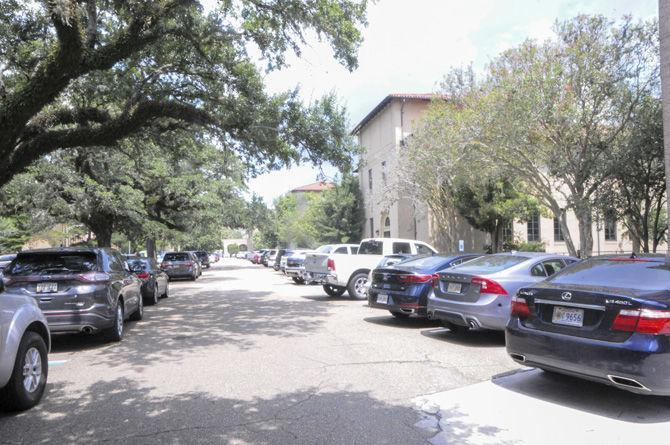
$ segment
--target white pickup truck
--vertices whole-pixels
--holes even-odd
[[[327,256],[323,255],[316,257],[312,254],[308,255],[305,261],[305,269],[310,281],[315,281],[323,285],[324,291],[330,296],[342,296],[346,290],[353,299],[366,299],[365,288],[369,273],[379,262],[384,256],[395,254],[426,255],[436,254],[437,252],[432,246],[419,241],[404,239],[380,238],[362,239],[356,254],[340,253],[336,250]]]

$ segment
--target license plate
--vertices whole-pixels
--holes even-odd
[[[388,302],[388,295],[386,294],[378,294],[377,297],[377,303],[383,304],[387,304]]]
[[[37,283],[36,288],[36,292],[39,293],[48,293],[57,292],[57,283],[55,282],[46,282],[44,283]]]
[[[448,283],[447,290],[447,292],[452,293],[461,293],[461,289],[462,287],[461,283]]]
[[[570,326],[583,327],[584,310],[580,309],[568,308],[559,306],[555,306],[553,311],[552,322],[556,324],[566,325]]]

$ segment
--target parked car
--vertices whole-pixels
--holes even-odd
[[[132,274],[122,256],[114,249],[84,248],[61,248],[20,252],[4,272],[5,292],[2,299],[9,295],[25,295],[34,298],[47,319],[51,333],[90,333],[105,332],[111,341],[120,341],[124,333],[124,321],[128,319],[138,321],[143,318],[143,303],[141,295],[141,281]]]
[[[335,296],[342,295],[345,288],[351,297],[357,299],[366,299],[366,285],[370,271],[374,269],[384,256],[396,254],[421,255],[433,255],[438,253],[432,246],[422,242],[413,240],[386,238],[375,238],[373,239],[365,239],[361,242],[356,255],[338,254],[331,254],[328,259],[325,270],[321,269],[310,269],[310,273],[323,275],[322,283],[324,290],[328,295]]]
[[[0,271],[2,271],[5,267],[9,265],[14,258],[16,258],[17,254],[13,253],[15,254],[1,254],[0,257]]]
[[[313,252],[311,252],[305,255],[305,277],[307,281],[313,282],[324,285],[325,279],[329,272],[327,267],[329,258],[335,254],[339,254],[352,255],[357,253],[358,249],[358,244],[334,244],[321,246]]]
[[[293,281],[297,284],[305,284],[305,268],[304,263],[306,254],[310,251],[306,250],[294,250],[289,256],[285,256],[286,260],[285,272],[287,276],[291,277]]]
[[[48,374],[48,354],[51,342],[47,320],[39,308],[36,300],[28,295],[4,294],[0,297],[0,353],[0,407],[5,410],[18,411],[29,409],[39,403],[43,395],[46,386]]]
[[[267,251],[266,251],[262,258],[262,264],[266,267],[273,267],[274,263],[274,258],[276,257],[277,251],[276,249],[272,249]]]
[[[414,255],[406,254],[391,254],[383,257],[374,269],[369,272],[368,279],[365,284],[365,291],[366,299],[369,294],[369,290],[372,282],[373,277],[373,273],[376,269],[381,268],[390,267],[403,261],[408,260],[415,257]]]
[[[158,304],[159,298],[167,298],[169,295],[169,278],[167,274],[159,268],[155,260],[148,258],[136,258],[127,260],[128,265],[131,271],[142,281],[141,290],[145,303],[152,305]]]
[[[370,286],[368,290],[368,303],[370,307],[387,310],[394,316],[398,318],[407,318],[413,314],[422,317],[427,317],[427,305],[428,295],[432,290],[433,282],[437,277],[437,272],[441,271],[481,256],[481,254],[456,254],[447,256],[430,256],[412,257],[399,262],[380,266],[373,270],[369,280]]]
[[[444,325],[454,332],[461,332],[472,329],[504,330],[510,316],[511,306],[511,298],[519,288],[542,281],[570,264],[577,262],[577,258],[555,254],[520,252],[487,255],[438,273],[438,277],[435,281],[433,291],[429,296],[427,309],[429,317],[442,321]]]
[[[607,384],[640,394],[670,396],[670,336],[670,265],[664,256],[646,254],[636,258],[609,256],[592,258],[570,267],[543,282],[519,289],[512,302],[512,314],[506,329],[507,351],[514,360],[525,365]]]
[[[252,264],[261,264],[262,258],[264,254],[269,250],[267,249],[261,249],[261,250],[254,252],[254,254],[251,259]]]
[[[167,252],[164,256],[163,261],[159,268],[165,272],[170,280],[177,278],[188,278],[194,281],[200,276],[200,266],[198,260],[192,252]]]
[[[277,252],[276,258],[275,259],[274,270],[278,271],[282,269],[281,268],[282,259],[287,253],[290,254],[291,250],[289,249],[279,249]]]
[[[195,251],[193,252],[199,261],[200,264],[202,268],[210,269],[210,261],[208,252],[204,251]]]

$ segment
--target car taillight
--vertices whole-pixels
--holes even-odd
[[[511,312],[512,316],[516,316],[520,318],[526,318],[530,316],[530,310],[526,300],[522,297],[514,296],[511,301]]]
[[[640,310],[620,310],[613,322],[612,326],[612,330],[658,335],[661,334],[670,334],[670,311],[655,310],[649,309],[642,309]]]
[[[432,275],[432,283],[433,287],[438,287],[439,285],[440,277],[438,273]]]
[[[89,272],[81,274],[77,276],[78,281],[93,283],[101,283],[110,281],[110,277],[107,273],[99,272]]]
[[[150,275],[148,272],[140,272],[136,274],[137,277],[141,279],[148,279]]]
[[[472,285],[480,285],[480,293],[503,295],[508,295],[508,293],[500,284],[493,280],[485,278],[479,277],[474,277],[470,280]]]
[[[327,262],[327,267],[328,271],[335,271],[336,269],[334,259],[330,259],[330,257]]]
[[[412,284],[421,283],[425,283],[433,280],[433,275],[401,275],[398,280],[402,283]]]

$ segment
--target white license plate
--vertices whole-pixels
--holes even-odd
[[[448,283],[447,290],[447,292],[452,293],[461,293],[461,289],[462,287],[461,283]]]
[[[559,306],[555,306],[553,311],[552,322],[556,324],[566,325],[570,326],[583,327],[584,310],[582,309],[568,308]]]
[[[36,288],[36,292],[39,293],[48,293],[57,292],[57,283],[55,282],[46,282],[44,283],[37,283]]]
[[[388,302],[388,295],[386,294],[378,294],[377,297],[377,303],[383,304],[387,304]]]

